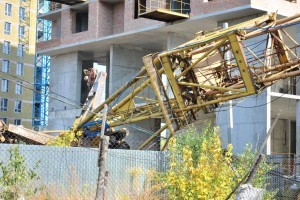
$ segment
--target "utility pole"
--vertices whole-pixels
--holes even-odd
[[[107,183],[108,171],[106,171],[106,158],[108,149],[109,137],[104,135],[106,118],[107,112],[107,106],[105,103],[104,108],[104,110],[102,120],[101,132],[100,136],[99,147],[99,152],[98,163],[99,171],[97,185],[96,197],[95,200],[104,200],[107,187]]]

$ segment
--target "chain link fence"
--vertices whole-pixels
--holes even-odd
[[[62,138],[66,141],[70,141],[70,147],[49,146],[35,145],[38,144],[45,144],[53,139],[52,133],[28,131],[25,127],[12,125],[7,131],[0,127],[0,175],[0,194],[7,193],[7,196],[0,196],[0,199],[17,199],[25,195],[27,199],[95,199],[99,172],[98,163],[99,149],[97,148],[99,141],[99,137],[91,138],[84,136],[77,137],[71,134],[66,134]],[[167,192],[161,188],[157,188],[157,184],[153,178],[154,173],[167,171],[169,166],[168,157],[165,151],[160,151],[164,145],[168,136],[167,132],[163,132],[155,135],[160,125],[160,121],[149,120],[139,124],[124,126],[119,129],[107,131],[110,135],[110,143],[107,158],[106,166],[108,170],[106,184],[107,189],[105,195],[106,199],[120,200],[135,199],[139,200],[148,199],[169,199]],[[267,163],[271,165],[272,169],[265,175],[268,177],[268,183],[267,190],[274,192],[276,199],[299,199],[300,187],[300,158],[289,154],[287,155],[275,155],[267,156]],[[10,149],[17,145],[19,147],[20,155]],[[20,157],[24,156],[24,160],[22,164]],[[197,124],[198,130],[196,131],[201,132],[201,129]],[[142,145],[144,150],[138,150]],[[145,142],[151,139],[149,143]],[[128,135],[127,130],[131,133]]]
[[[97,162],[99,153],[98,149],[94,148],[70,147],[57,147],[33,145],[18,145],[19,152],[25,159],[23,164],[18,160],[18,156],[9,150],[17,146],[10,144],[0,144],[0,163],[4,163],[0,166],[1,169],[3,165],[7,165],[9,170],[16,172],[11,179],[6,181],[19,181],[18,186],[27,185],[30,183],[32,188],[38,191],[33,195],[28,195],[33,199],[95,199],[96,194],[97,180],[99,171]],[[153,192],[151,188],[152,180],[150,179],[152,171],[159,172],[167,169],[167,160],[165,152],[155,151],[142,151],[109,149],[106,162],[107,176],[108,177],[107,184],[106,199],[151,199],[151,194],[153,197]],[[18,188],[18,195],[22,195],[26,196],[27,188]],[[30,169],[34,169],[33,171],[37,174],[37,178],[29,179],[30,173]],[[5,188],[2,181],[0,181],[0,191],[3,192]],[[28,172],[24,171],[23,167],[28,167]],[[163,194],[154,193],[161,198]],[[17,176],[22,176],[23,180],[16,177]],[[2,170],[1,171],[0,177],[4,175]],[[14,183],[7,183],[8,186]],[[13,165],[9,166],[10,161]]]
[[[31,192],[27,199],[95,199],[99,169],[98,165],[99,149],[88,147],[69,147],[30,145],[35,143],[14,135],[5,143],[0,144],[0,176],[3,179],[0,182],[0,192],[7,191],[11,191],[11,186],[18,182],[16,189],[19,196],[27,196],[26,192]],[[105,195],[106,199],[126,200],[129,199],[169,199],[166,191],[160,187],[158,189],[152,174],[167,171],[169,167],[168,156],[165,151],[159,151],[164,144],[166,140],[163,134],[159,136],[152,136],[150,130],[143,130],[144,134],[139,137],[156,137],[151,143],[147,144],[145,150],[136,150],[146,139],[136,140],[135,144],[128,141],[131,150],[126,149],[108,149],[107,159],[106,161],[107,179],[105,184],[107,189]],[[276,199],[299,199],[300,183],[300,158],[290,155],[271,155],[266,157],[267,163],[273,167],[266,175],[268,178],[267,190],[276,193]],[[19,150],[19,154],[11,150],[17,146]],[[7,137],[7,132],[3,132],[2,137]],[[3,178],[6,172],[8,176],[5,180]],[[16,190],[12,192],[16,195]],[[25,158],[22,162],[22,156]]]
[[[267,157],[267,163],[269,163],[272,167],[272,168],[267,175],[270,179],[268,180],[270,181],[268,190],[276,191],[276,195],[277,199],[300,199],[300,158],[295,156],[294,154],[286,154],[284,155],[272,155]]]

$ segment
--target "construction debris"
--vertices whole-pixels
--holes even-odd
[[[237,193],[235,199],[236,200],[262,200],[263,198],[264,191],[263,189],[255,188],[250,184],[242,184],[237,191]]]

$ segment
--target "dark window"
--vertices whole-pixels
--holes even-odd
[[[15,119],[14,121],[14,125],[21,125],[21,119]]]
[[[2,98],[1,100],[1,104],[0,108],[1,106],[0,110],[3,111],[7,111],[8,103],[8,99],[4,98]]]
[[[88,31],[88,12],[77,12],[75,16],[75,20],[73,20],[73,33],[77,33],[85,31]]]

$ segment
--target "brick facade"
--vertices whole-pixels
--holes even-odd
[[[57,19],[53,20],[52,32],[54,32],[52,42],[39,42],[37,45],[37,51],[47,50],[56,47],[83,42],[96,39],[100,39],[104,37],[127,32],[146,29],[155,25],[164,26],[172,25],[172,23],[168,23],[142,18],[134,19],[135,5],[135,0],[125,0],[115,4],[111,4],[106,2],[96,1],[89,0],[91,1],[87,4],[82,4],[82,6],[87,6],[88,16],[88,29],[89,30],[77,33],[72,33],[73,20],[75,19],[76,9],[73,10],[72,7],[64,5],[60,10],[60,14]],[[191,10],[190,16],[191,20],[205,14],[215,13],[219,13],[226,10],[234,9],[243,7],[256,8],[254,7],[270,10],[279,9],[278,14],[282,10],[283,12],[288,13],[295,14],[298,9],[294,4],[300,5],[300,2],[294,3],[284,0],[215,0],[211,1],[203,0],[190,0]],[[183,20],[177,23],[183,23],[186,21]],[[277,3],[269,3],[273,1]]]

